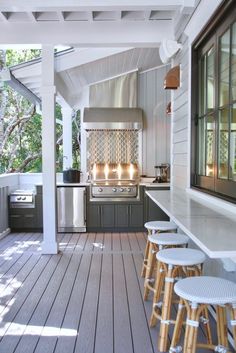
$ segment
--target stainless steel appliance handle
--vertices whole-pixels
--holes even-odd
[[[86,225],[86,190],[85,188],[83,196],[84,210],[84,222]]]

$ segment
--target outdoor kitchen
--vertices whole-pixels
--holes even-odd
[[[154,0],[147,3],[133,0],[90,1],[54,0],[49,4],[44,0],[38,0],[37,5],[25,0],[1,0],[0,6],[0,43],[0,353],[200,353],[232,353],[236,351],[236,186],[236,5],[234,0]]]

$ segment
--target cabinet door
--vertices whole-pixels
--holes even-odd
[[[104,227],[109,228],[113,228],[115,225],[114,205],[101,205],[101,226]]]
[[[169,219],[169,217],[163,212],[161,208],[157,205],[148,197],[146,199],[146,221],[168,221]]]
[[[43,209],[42,194],[37,194],[35,197],[35,206],[37,218],[37,228],[43,228]]]
[[[144,224],[143,215],[143,204],[136,205],[132,205],[132,203],[129,207],[129,226],[132,227],[138,227],[142,228]]]
[[[91,203],[87,208],[87,227],[91,227],[91,228],[95,227],[99,227],[101,226],[100,211],[100,205],[95,204],[91,205]]]
[[[12,229],[36,229],[37,227],[37,219],[34,213],[26,213],[24,214],[10,214],[9,219],[9,224]]]
[[[129,205],[115,205],[115,226],[118,227],[128,227],[129,223]]]

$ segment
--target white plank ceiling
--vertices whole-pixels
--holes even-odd
[[[84,46],[119,46],[133,46],[131,47],[157,46],[164,36],[172,38],[177,28],[187,21],[189,17],[193,12],[200,0],[119,0],[83,0],[79,1],[73,0],[39,0],[35,1],[25,0],[0,0],[0,33],[4,31],[4,36],[0,36],[0,44],[45,43],[64,44]]]
[[[108,79],[115,76],[121,75],[134,70],[144,71],[161,65],[158,48],[137,48],[131,49],[117,48],[111,49],[103,48],[90,48],[86,49],[72,49],[62,55],[58,55],[55,59],[56,73],[56,79],[57,93],[63,97],[71,107],[76,107],[77,99],[84,87],[100,81]],[[15,78],[19,81],[33,93],[40,98],[41,72],[41,59],[22,64],[11,68],[11,72]],[[92,58],[92,61],[85,62],[81,57],[84,56],[85,60],[85,53],[88,58]],[[95,58],[96,51],[98,59]],[[78,59],[76,62],[76,56]]]
[[[70,106],[75,107],[78,103],[78,97],[85,86],[119,75],[135,70],[143,71],[161,65],[158,49],[163,38],[176,39],[175,34],[183,28],[196,8],[200,0],[85,0],[39,0],[35,1],[29,0],[0,0],[0,33],[5,35],[0,35],[0,48],[17,44],[28,45],[39,44],[66,45],[74,48],[70,51],[56,56],[55,63],[56,75],[55,79],[58,95],[62,97]],[[41,59],[36,61],[18,66],[11,69],[12,74],[22,84],[21,89],[25,87],[40,98],[41,70]]]

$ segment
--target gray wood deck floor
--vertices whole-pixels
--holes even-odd
[[[143,233],[114,233],[62,234],[58,235],[60,246],[60,254],[51,256],[40,254],[40,242],[42,238],[40,234],[32,233],[12,233],[0,241],[0,353],[135,353],[157,353],[157,328],[149,329],[148,324],[151,308],[151,301],[144,303],[142,299],[143,281],[140,277],[141,268],[145,243],[145,237]]]

